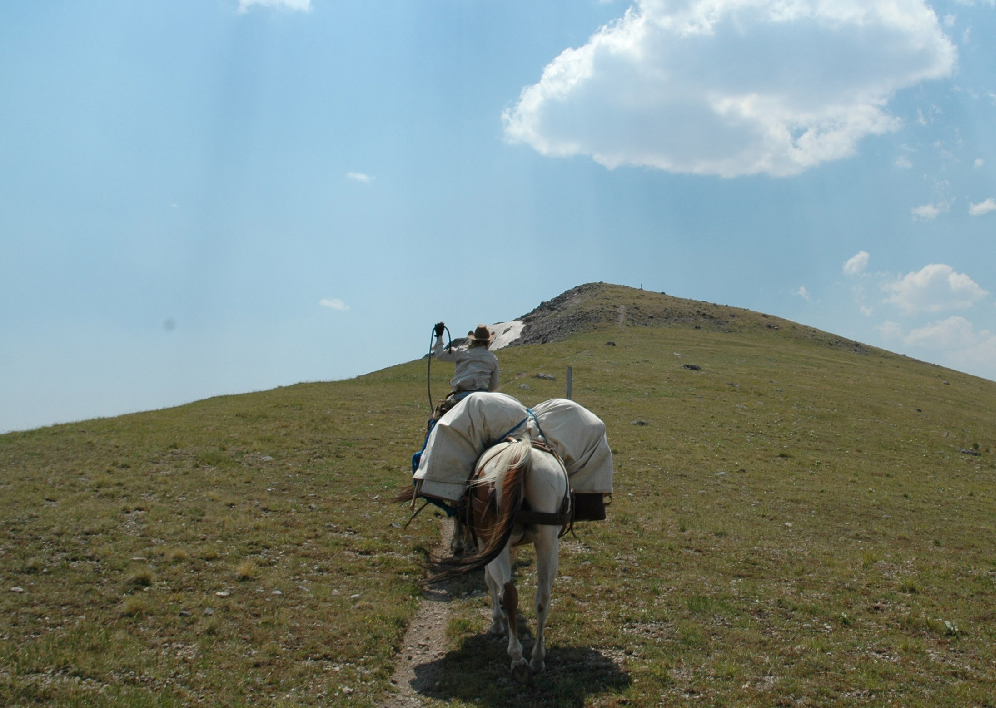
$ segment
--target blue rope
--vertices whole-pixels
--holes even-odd
[[[504,440],[526,423],[532,417],[540,434],[544,439],[546,437],[539,424],[538,418],[531,408],[526,408],[527,412],[527,417],[522,420],[511,429],[503,435],[499,437],[499,441]]]

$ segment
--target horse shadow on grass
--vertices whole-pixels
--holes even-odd
[[[419,695],[447,701],[458,699],[487,708],[497,708],[511,705],[573,708],[583,706],[591,696],[624,691],[632,682],[631,677],[619,667],[613,659],[594,648],[575,646],[547,646],[546,670],[532,675],[531,680],[522,685],[512,678],[507,652],[507,637],[495,637],[482,633],[465,639],[461,647],[434,661],[416,667],[412,688]],[[521,638],[524,648],[524,655],[528,658],[533,642],[531,633]]]

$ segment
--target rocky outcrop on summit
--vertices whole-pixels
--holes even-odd
[[[543,302],[536,308],[519,319],[523,323],[521,335],[509,345],[540,344],[561,341],[575,335],[606,327],[672,327],[731,333],[754,331],[770,331],[772,335],[800,339],[861,354],[870,353],[871,347],[780,318],[739,308],[675,297],[652,291],[598,282],[577,286],[548,301]]]

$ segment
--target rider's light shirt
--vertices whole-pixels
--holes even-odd
[[[455,362],[455,375],[450,382],[452,392],[457,393],[463,391],[496,391],[499,383],[499,363],[497,357],[484,346],[476,347],[453,347],[452,351],[447,351],[441,339],[437,338],[432,351],[433,356],[440,361]]]

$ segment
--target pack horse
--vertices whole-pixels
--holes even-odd
[[[478,552],[475,556],[449,562],[454,572],[464,572],[484,568],[486,583],[492,599],[492,622],[487,633],[494,635],[508,634],[507,649],[514,678],[525,681],[532,671],[544,670],[546,653],[544,629],[550,609],[553,584],[558,571],[560,534],[572,519],[571,497],[567,472],[561,459],[551,447],[534,440],[526,433],[520,439],[500,443],[484,453],[476,466],[467,497],[465,520],[477,539]],[[536,634],[530,662],[526,661],[519,638],[518,615],[518,593],[511,571],[519,548],[532,543],[536,551],[537,574],[535,598]]]
[[[434,424],[421,450],[413,458],[413,487],[397,497],[398,501],[422,498],[442,508],[472,533],[474,554],[442,560],[443,573],[430,581],[482,569],[493,602],[490,634],[508,633],[508,652],[514,677],[521,681],[545,667],[545,626],[550,610],[552,586],[558,570],[559,537],[573,522],[605,520],[604,498],[612,494],[612,454],[606,438],[604,422],[574,401],[553,398],[530,408],[502,393],[474,392],[459,401]],[[518,593],[511,573],[518,549],[525,544],[535,545],[537,562],[535,605],[537,627],[530,661],[524,659],[518,622]]]

